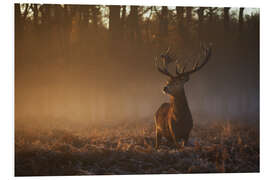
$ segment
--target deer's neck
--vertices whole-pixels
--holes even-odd
[[[188,111],[189,113],[189,109],[186,96],[185,93],[184,88],[177,94],[178,95],[170,98],[172,99],[170,99],[172,111],[175,116],[180,116],[185,115]]]

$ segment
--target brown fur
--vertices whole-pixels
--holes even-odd
[[[193,126],[193,122],[191,114],[186,98],[184,90],[184,88],[181,88],[178,92],[178,94],[170,97],[170,103],[163,103],[155,114],[156,134],[156,148],[158,148],[159,147],[162,136],[166,138],[170,142],[176,145],[176,147],[179,147],[178,142],[180,140],[184,140],[185,145],[186,144],[188,140],[190,132]]]
[[[184,85],[189,79],[189,75],[199,70],[207,63],[210,58],[211,54],[211,43],[209,48],[202,45],[203,55],[199,55],[203,57],[203,61],[201,64],[197,59],[194,63],[192,70],[185,71],[186,65],[179,65],[177,60],[176,73],[177,76],[172,75],[168,70],[168,64],[174,61],[168,49],[165,54],[162,54],[161,57],[163,61],[160,63],[156,57],[155,62],[157,68],[159,72],[166,75],[170,78],[163,90],[163,92],[170,96],[170,103],[163,103],[155,114],[156,134],[156,148],[159,147],[162,136],[166,137],[169,142],[173,143],[177,147],[179,148],[178,141],[182,139],[185,145],[188,141],[189,135],[193,127],[193,121],[189,107],[187,101],[184,89]]]

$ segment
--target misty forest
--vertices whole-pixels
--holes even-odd
[[[15,40],[15,176],[78,175],[133,174],[222,173],[229,172],[259,172],[259,9],[252,8],[208,7],[191,7],[99,5],[14,4]],[[179,142],[180,146],[171,145],[168,139],[162,138],[159,148],[155,148],[156,142],[156,128],[154,116],[163,102],[170,102],[169,95],[162,92],[168,78],[158,70],[155,64],[155,57],[159,57],[169,49],[171,54],[186,64],[188,69],[193,65],[195,57],[201,52],[202,44],[211,45],[211,56],[206,65],[197,72],[189,76],[189,80],[184,87],[187,103],[193,119],[193,126],[186,144]],[[168,71],[175,76],[175,65],[170,63]]]

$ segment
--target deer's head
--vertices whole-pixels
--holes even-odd
[[[211,46],[205,47],[207,46],[202,45],[201,48],[202,49],[201,54],[194,59],[192,68],[190,70],[186,70],[188,63],[184,63],[178,59],[177,60],[176,56],[171,54],[169,50],[169,49],[164,53],[160,55],[160,58],[155,57],[155,64],[159,72],[169,77],[165,87],[164,86],[163,91],[164,93],[174,97],[178,95],[184,88],[184,84],[189,81],[189,76],[193,73],[200,70],[209,60],[211,55]],[[168,66],[171,62],[175,62],[176,66],[176,75],[172,75],[168,70]]]

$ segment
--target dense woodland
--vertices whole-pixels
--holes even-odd
[[[123,6],[80,5],[19,4],[15,4],[15,72],[16,94],[16,111],[17,117],[33,116],[37,113],[44,116],[53,116],[93,120],[100,119],[110,121],[114,117],[121,119],[132,117],[137,119],[144,118],[150,118],[161,103],[166,100],[160,90],[165,81],[165,77],[158,73],[154,66],[154,57],[158,55],[168,47],[172,47],[173,51],[187,63],[192,63],[192,56],[198,52],[200,42],[213,43],[213,54],[211,62],[199,73],[194,76],[186,88],[189,101],[194,116],[201,115],[211,119],[243,119],[258,120],[259,102],[259,12],[244,8],[191,7]]]
[[[15,4],[15,176],[82,175],[119,174],[218,173],[260,172],[259,133],[259,14],[258,9],[219,7],[184,7],[71,5],[27,4]],[[188,144],[178,149],[162,144],[160,149],[155,150],[155,135],[153,115],[160,105],[169,99],[161,91],[167,78],[157,71],[154,64],[154,58],[169,47],[185,63],[193,64],[193,56],[199,53],[199,42],[212,43],[212,57],[204,68],[190,77],[190,81],[184,87],[195,124]]]
[[[152,6],[148,7],[142,6],[111,6],[89,5],[75,5],[23,4],[15,4],[16,41],[19,47],[22,43],[35,44],[35,49],[46,51],[46,53],[54,57],[61,56],[69,56],[66,52],[75,46],[79,49],[80,54],[84,51],[83,47],[88,48],[97,53],[98,49],[107,52],[110,45],[121,52],[119,48],[128,47],[130,49],[141,47],[145,48],[164,47],[171,45],[188,49],[198,44],[198,41],[209,41],[215,44],[224,43],[232,41],[240,43],[245,39],[249,41],[249,45],[257,45],[258,37],[258,32],[259,16],[257,11],[245,15],[245,8],[234,9],[231,13],[230,8],[198,7],[178,7],[174,8],[165,6],[160,7]],[[40,38],[46,37],[46,41]],[[115,48],[116,43],[118,48]]]

